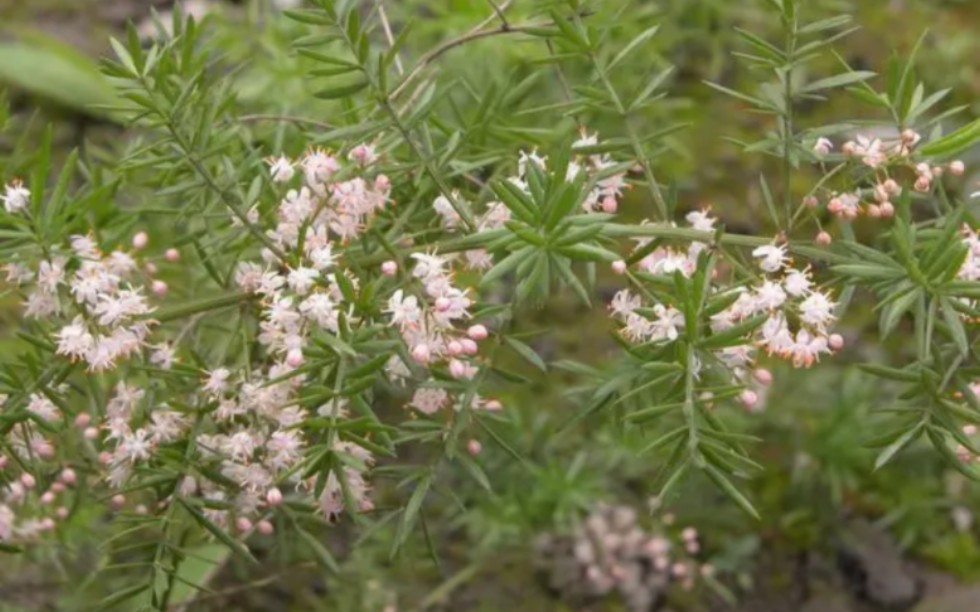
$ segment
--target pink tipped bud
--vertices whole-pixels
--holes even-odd
[[[852,141],[848,141],[843,144],[841,149],[844,154],[849,156],[855,154],[856,144]]]
[[[172,262],[176,262],[180,260],[180,251],[177,249],[172,247],[165,250],[165,257],[167,261]]]
[[[495,399],[491,399],[486,401],[484,406],[486,410],[493,411],[498,411],[502,409],[502,405],[501,402]]]
[[[944,172],[944,168],[940,166],[932,166],[931,171],[934,177],[940,177],[942,176]]]
[[[697,530],[692,527],[688,527],[683,529],[681,535],[682,539],[686,542],[696,540],[698,536]]]
[[[87,413],[83,412],[75,416],[74,423],[77,427],[83,428],[87,426],[91,421],[91,416]]]
[[[283,496],[281,491],[277,487],[273,487],[267,492],[266,499],[267,503],[271,506],[278,506],[282,504],[283,500]]]
[[[875,218],[881,217],[881,211],[878,205],[873,204],[868,206],[867,211],[868,216]]]
[[[828,344],[831,349],[835,350],[839,350],[843,347],[845,343],[843,337],[839,334],[831,334],[828,339]]]
[[[56,498],[55,493],[49,490],[42,495],[40,499],[42,503],[46,504],[50,504],[54,502]]]
[[[627,270],[627,265],[625,261],[621,260],[617,260],[612,263],[611,267],[613,272],[619,275],[625,274]]]
[[[134,509],[137,514],[143,515],[148,514],[149,511],[146,505],[142,504],[138,504]]]
[[[888,201],[881,203],[880,208],[882,217],[889,218],[894,216],[895,210],[894,206],[891,202]]]
[[[40,524],[42,529],[46,530],[50,530],[54,529],[55,525],[55,521],[50,517],[46,517],[42,519]]]
[[[451,306],[451,302],[448,298],[444,297],[440,297],[435,300],[435,306],[436,310],[440,312],[444,312],[448,310]]]
[[[478,440],[474,439],[470,439],[467,443],[467,451],[471,456],[475,456],[479,454],[482,450],[482,444]]]
[[[68,517],[69,511],[67,507],[62,506],[56,509],[56,514],[59,519],[64,519]]]
[[[902,190],[896,181],[892,179],[887,179],[883,184],[886,191],[891,195],[899,195]]]
[[[20,481],[23,485],[25,487],[29,489],[34,488],[36,484],[36,479],[29,473],[26,472],[21,474]]]
[[[398,266],[396,262],[392,260],[388,260],[381,264],[381,270],[384,275],[389,276],[394,276],[397,272]]]
[[[918,141],[920,137],[918,133],[913,130],[909,128],[903,131],[900,136],[902,140],[907,143],[914,143]]]
[[[7,464],[8,460],[7,456],[3,455],[0,455],[0,469],[3,469]]]
[[[375,179],[375,190],[385,193],[389,191],[391,187],[391,183],[389,177],[383,174],[379,174]]]
[[[886,188],[885,188],[883,184],[878,184],[874,189],[874,195],[875,199],[879,202],[884,202],[889,199],[890,195]]]
[[[257,523],[256,528],[259,533],[263,535],[270,535],[274,533],[274,526],[270,521],[266,520],[262,520]]]
[[[824,231],[819,231],[815,238],[816,243],[822,246],[826,246],[831,244],[832,240],[831,236],[828,232]]]
[[[453,356],[458,356],[464,352],[463,345],[459,341],[453,340],[448,343],[447,348],[449,354]]]
[[[467,335],[472,339],[478,341],[482,341],[488,337],[488,330],[483,324],[477,324],[470,327],[467,331]]]
[[[74,484],[77,480],[77,475],[75,471],[71,468],[66,468],[61,472],[60,476],[60,480],[66,484],[70,485]]]
[[[45,441],[40,441],[38,442],[32,443],[32,447],[39,456],[43,458],[51,458],[55,455],[55,451],[53,446],[49,443]]]
[[[152,262],[147,262],[144,267],[147,274],[151,276],[155,275],[158,271],[158,267]]]
[[[828,211],[834,214],[838,214],[843,210],[844,206],[842,202],[839,198],[832,198],[828,204]]]
[[[86,439],[93,440],[99,438],[99,430],[94,427],[89,427],[84,430],[83,434]]]
[[[976,425],[972,424],[967,424],[962,427],[962,431],[965,435],[970,436],[976,434],[977,430]]]
[[[166,296],[168,289],[167,283],[161,280],[154,280],[151,287],[154,294],[160,297]]]
[[[744,389],[739,395],[739,401],[748,409],[752,409],[757,405],[758,401],[758,396],[756,392],[749,389]]]
[[[66,488],[65,483],[57,481],[51,484],[51,490],[55,492],[55,493],[59,493],[63,492]]]
[[[449,366],[449,371],[451,376],[456,379],[461,378],[466,375],[467,369],[466,364],[461,361],[457,359],[451,359]]]
[[[425,344],[418,344],[412,348],[411,354],[413,359],[418,363],[423,364],[428,363],[431,356],[430,348]]]
[[[137,249],[141,249],[147,246],[149,239],[148,234],[144,231],[140,231],[133,236],[132,240],[132,244],[133,248]]]
[[[244,517],[240,517],[236,519],[235,525],[237,529],[242,532],[246,532],[252,529],[252,522],[248,518]]]
[[[98,456],[101,464],[106,465],[112,462],[112,454],[107,451],[101,451]]]
[[[287,351],[286,361],[287,365],[293,368],[297,368],[303,365],[304,361],[304,356],[302,350],[298,348],[294,348]]]
[[[125,505],[126,501],[125,496],[121,494],[117,494],[111,498],[111,503],[112,507],[116,509],[121,509]]]
[[[705,577],[710,577],[714,575],[715,569],[713,565],[709,564],[705,564],[701,566],[700,571],[701,575]]]
[[[474,355],[479,352],[478,345],[473,339],[469,338],[462,338],[460,341],[462,345],[464,353],[468,355]]]
[[[814,208],[814,207],[818,206],[819,202],[818,198],[814,196],[810,195],[805,197],[803,201],[804,205],[810,208]]]
[[[618,208],[618,204],[615,198],[611,196],[606,196],[601,203],[601,207],[603,212],[611,214],[616,213]]]
[[[754,379],[761,384],[766,386],[772,383],[773,377],[771,373],[768,369],[760,368],[754,370],[753,375]]]
[[[953,160],[949,165],[949,169],[951,173],[955,176],[959,176],[963,175],[965,171],[965,167],[964,163],[960,160]]]

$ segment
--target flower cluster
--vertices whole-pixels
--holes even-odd
[[[916,175],[913,187],[917,192],[928,192],[932,189],[933,181],[947,171],[956,176],[963,175],[965,168],[963,161],[955,160],[944,166],[930,164],[924,161],[916,162],[914,158],[915,147],[922,137],[909,128],[890,141],[861,135],[844,143],[841,148],[846,160],[857,160],[861,166],[873,170],[873,180],[870,188],[846,192],[830,192],[827,201],[827,211],[838,218],[850,221],[863,214],[873,218],[888,218],[895,214],[894,199],[902,194],[903,189],[896,177],[902,168],[910,170]],[[814,143],[813,150],[819,159],[827,156],[833,148],[833,142],[822,136]],[[806,203],[811,207],[819,205],[819,199],[814,196],[809,196]]]
[[[537,542],[539,564],[546,574],[550,587],[560,592],[566,599],[590,601],[616,592],[622,597],[628,610],[651,610],[671,583],[676,583],[685,589],[692,589],[697,578],[714,576],[715,571],[712,565],[698,562],[694,555],[700,554],[700,544],[697,531],[691,526],[675,532],[671,529],[673,518],[669,513],[664,515],[663,525],[654,530],[646,530],[640,525],[636,511],[631,507],[602,504],[586,518],[582,525],[567,537],[545,536]]]

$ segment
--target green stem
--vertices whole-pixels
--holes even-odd
[[[187,317],[200,313],[234,306],[252,300],[254,296],[250,294],[240,293],[213,297],[159,310],[145,317],[162,323]]]

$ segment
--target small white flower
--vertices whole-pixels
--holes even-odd
[[[792,269],[787,274],[783,281],[783,287],[788,294],[794,297],[800,297],[808,293],[812,285],[809,275],[808,270],[802,270]]]
[[[800,320],[804,323],[812,326],[821,331],[825,330],[826,326],[835,319],[833,312],[835,305],[828,297],[819,291],[815,291],[808,296],[799,306],[800,312]]]
[[[203,390],[213,396],[220,396],[228,389],[228,380],[231,374],[229,370],[225,368],[217,368],[209,373],[208,379],[203,388]]]
[[[316,269],[303,267],[301,266],[291,271],[287,278],[287,282],[292,289],[297,293],[301,295],[307,294],[314,285],[319,273]]]
[[[280,157],[268,160],[270,167],[270,173],[271,177],[274,182],[287,182],[292,179],[295,173],[293,162],[286,157],[282,155]]]
[[[828,154],[833,148],[833,143],[828,139],[824,137],[819,137],[814,145],[813,150],[818,156],[824,156]]]
[[[3,196],[0,196],[4,203],[5,210],[9,213],[13,214],[24,210],[27,206],[30,200],[31,192],[23,186],[22,182],[15,180],[5,186],[5,192]]]
[[[786,254],[786,247],[782,245],[765,245],[756,248],[752,252],[753,257],[759,259],[759,267],[766,272],[774,272],[778,270],[783,266],[787,259]]]
[[[446,405],[449,398],[448,394],[444,389],[438,388],[421,388],[416,390],[410,403],[409,406],[414,408],[426,414],[433,414]]]

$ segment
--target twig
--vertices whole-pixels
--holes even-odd
[[[237,117],[240,122],[251,122],[270,121],[295,123],[312,125],[326,129],[333,129],[333,126],[327,123],[299,116],[289,115],[263,114],[248,114]]]
[[[377,5],[379,16],[389,47],[394,48],[394,39],[388,18],[387,17],[383,4],[383,0],[377,0]],[[400,56],[397,52],[395,55],[394,62],[397,70],[400,75],[404,75],[404,70]]]
[[[426,67],[443,54],[457,47],[478,39],[499,35],[521,33],[553,25],[551,21],[516,25],[502,25],[495,27],[475,30],[448,41],[424,54],[418,61],[413,69],[391,93],[391,99],[397,98],[404,90],[422,71]]]
[[[494,12],[497,17],[501,22],[503,26],[509,27],[509,23],[504,14],[504,11],[510,3],[509,1],[505,4],[504,8],[499,7],[494,0],[487,0]]]

